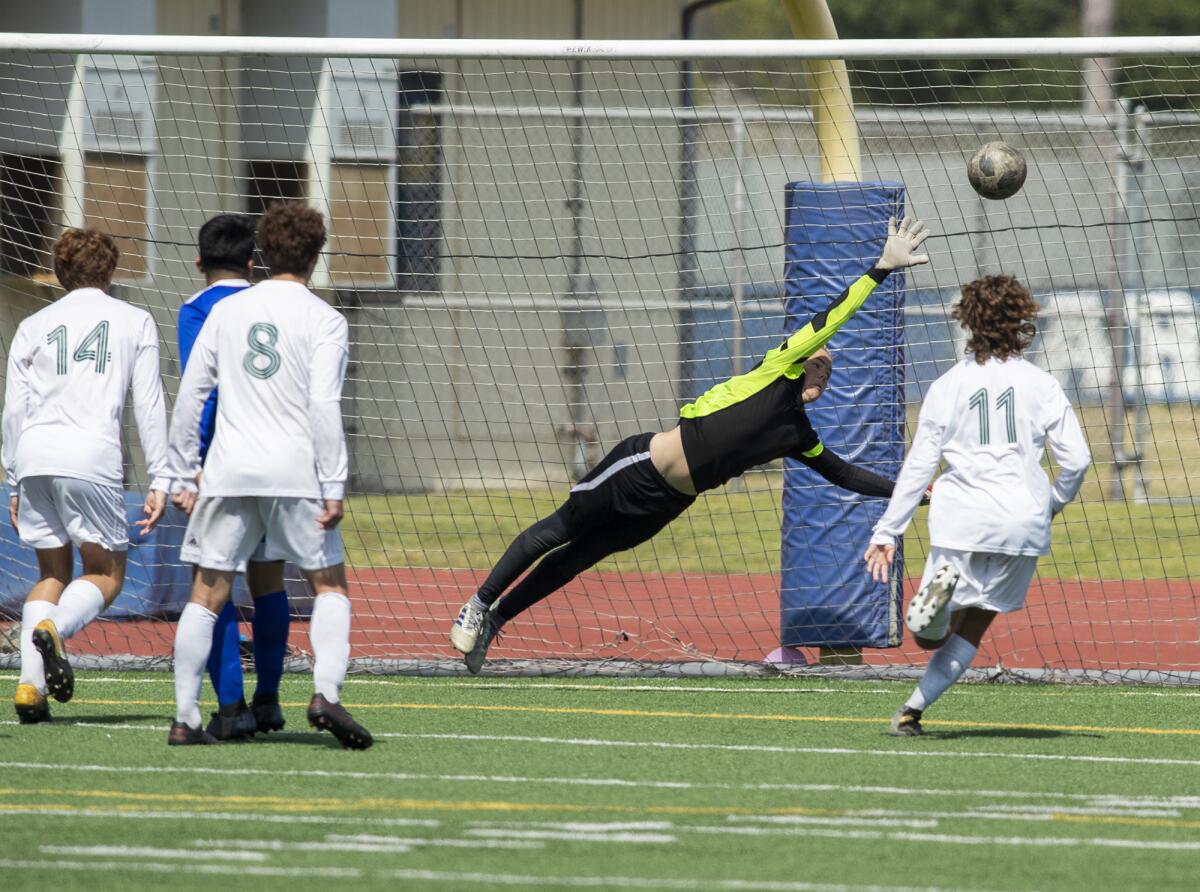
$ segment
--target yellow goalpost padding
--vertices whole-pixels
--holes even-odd
[[[820,178],[822,182],[855,182],[861,180],[861,156],[847,69],[844,60],[806,60],[805,65],[813,92],[813,116],[821,163]],[[838,39],[836,27],[825,0],[780,0],[796,39]]]

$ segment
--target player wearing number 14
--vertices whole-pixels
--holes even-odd
[[[70,700],[75,680],[62,642],[79,631],[115,599],[123,584],[128,543],[120,426],[126,397],[132,385],[133,407],[152,485],[139,526],[146,535],[162,516],[166,497],[166,420],[160,372],[157,328],[149,314],[107,294],[120,256],[112,237],[98,231],[70,229],[55,243],[55,274],[68,293],[20,323],[9,352],[3,420],[3,462],[11,492],[10,517],[23,543],[36,549],[39,573],[22,612],[21,671],[14,706],[22,723],[48,721],[47,691],[60,703]],[[74,548],[80,551],[83,575],[73,580]]]

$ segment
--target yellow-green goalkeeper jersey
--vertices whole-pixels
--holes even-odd
[[[754,369],[716,385],[680,410],[683,448],[694,485],[699,492],[716,488],[752,467],[782,457],[811,460],[825,449],[807,417],[802,399],[804,362],[845,324],[889,273],[873,267],[778,347],[769,351]]]

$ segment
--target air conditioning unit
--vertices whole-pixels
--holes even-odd
[[[158,86],[157,69],[151,57],[94,56],[82,61],[80,75],[85,112],[83,116],[82,147],[84,151],[130,155],[152,155],[156,148],[156,131],[153,106]]]
[[[332,101],[328,108],[332,160],[336,162],[363,163],[377,162],[392,163],[396,156],[396,121],[399,85],[397,76],[371,70],[349,71],[340,70],[333,73],[331,80]]]

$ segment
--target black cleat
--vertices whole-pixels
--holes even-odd
[[[207,731],[201,728],[192,728],[185,723],[176,721],[172,723],[167,742],[168,746],[207,745],[220,744],[219,740]]]
[[[921,710],[904,707],[893,716],[891,721],[890,732],[892,736],[922,736],[925,732],[920,724],[920,720],[923,714]]]
[[[497,620],[494,610],[489,610],[483,617],[473,646],[469,652],[464,655],[464,661],[469,672],[475,675],[479,674],[486,660],[489,646],[500,633],[501,625]]]
[[[33,684],[19,684],[15,695],[14,706],[20,724],[33,724],[49,722],[51,717],[47,699]]]
[[[47,690],[58,702],[65,703],[72,698],[74,691],[74,676],[73,671],[66,657],[62,639],[53,620],[47,618],[36,625],[32,634],[33,643],[42,655],[45,671]]]
[[[267,694],[261,694],[256,692],[252,699],[251,709],[256,720],[258,732],[263,733],[282,730],[287,723],[280,705],[277,693]]]
[[[354,721],[350,715],[340,703],[331,703],[320,693],[314,695],[308,707],[307,718],[310,725],[320,730],[329,730],[345,748],[356,749],[367,749],[372,745],[373,739],[371,733]]]
[[[251,739],[258,729],[255,713],[248,707],[243,699],[236,704],[219,707],[218,711],[211,714],[212,718],[206,729],[207,733],[220,741]]]

